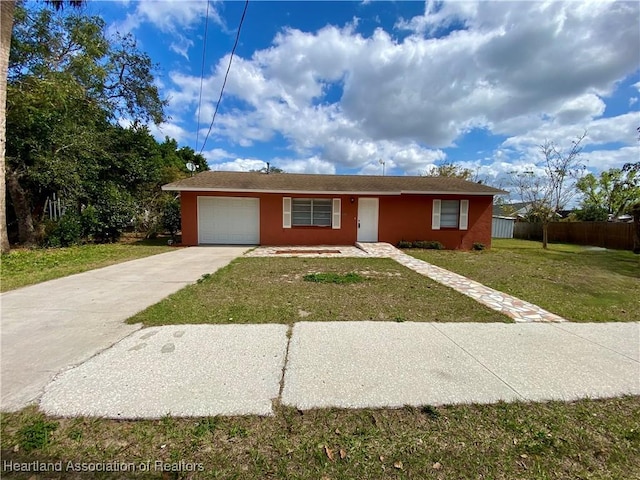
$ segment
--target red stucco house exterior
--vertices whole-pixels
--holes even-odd
[[[488,186],[455,178],[433,177],[290,174],[275,173],[208,171],[164,186],[162,190],[180,192],[182,220],[182,243],[189,246],[205,244],[296,245],[351,245],[357,242],[388,242],[394,245],[401,240],[419,240],[440,241],[447,249],[470,249],[475,241],[490,246],[491,238],[493,196],[505,192]]]

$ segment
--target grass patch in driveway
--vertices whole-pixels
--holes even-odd
[[[109,244],[91,244],[62,248],[13,249],[10,253],[1,255],[0,291],[6,291],[107,266],[174,250],[176,247],[168,247],[166,238],[159,238],[154,240],[142,240]]]
[[[19,413],[2,414],[1,447],[3,462],[86,462],[151,463],[151,473],[132,472],[100,475],[99,478],[169,478],[323,479],[474,478],[509,479],[636,479],[640,470],[640,396],[610,399],[563,402],[408,407],[399,409],[367,409],[359,410],[325,409],[300,412],[293,408],[278,408],[274,417],[254,417],[163,418],[158,420],[123,421],[94,418],[47,418],[30,406]],[[36,445],[25,443],[24,432],[43,424],[50,426],[49,440]],[[190,464],[197,471],[164,474],[154,469],[156,462],[166,465]],[[49,473],[46,478],[93,479],[96,474]],[[20,473],[13,478],[33,479],[33,473]]]
[[[171,324],[224,323],[290,323],[301,320],[310,321],[348,321],[371,320],[404,321],[453,321],[506,322],[510,319],[479,304],[475,301],[410,270],[389,259],[345,258],[268,258],[240,258],[194,285],[187,287],[129,319],[130,323],[142,322],[147,326]],[[333,278],[346,278],[350,275],[359,275],[364,281],[354,283],[312,282],[303,280],[307,274],[324,279],[327,273]]]
[[[562,244],[549,244],[549,249],[545,251],[539,242],[516,240],[493,239],[491,250],[479,252],[420,250],[406,250],[408,254],[465,276],[498,290],[538,305],[571,321],[640,321],[640,256],[627,251],[613,250],[595,250],[588,247]]]

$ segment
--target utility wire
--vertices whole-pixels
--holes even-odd
[[[200,113],[202,100],[203,80],[204,74],[206,53],[207,39],[208,26],[209,6],[209,0],[207,0],[207,4],[205,22],[202,60],[200,85],[198,105],[197,122],[196,137],[195,146],[194,150],[197,151],[198,145],[199,135],[200,117]]]
[[[202,154],[206,144],[208,138],[211,132],[222,98],[224,90],[235,52],[238,44],[242,26],[244,21],[249,1],[250,0],[245,0],[245,3],[242,15],[239,24],[234,44],[231,52],[229,61],[220,93],[214,112],[213,117],[206,136],[203,142],[203,145],[199,153]]]

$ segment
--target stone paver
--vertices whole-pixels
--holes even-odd
[[[496,290],[460,275],[418,259],[404,253],[388,243],[379,242],[377,243],[357,243],[358,247],[363,249],[373,257],[388,257],[415,271],[476,300],[490,308],[506,315],[518,322],[565,322],[566,320],[533,304]]]
[[[134,333],[112,347],[82,364],[59,375],[45,390],[40,403],[41,409],[48,414],[66,416],[86,415],[113,418],[158,418],[168,414],[175,416],[256,415],[272,415],[272,400],[278,397],[287,346],[287,326],[278,324],[264,325],[183,325],[147,328]]]
[[[321,246],[271,246],[259,247],[245,254],[246,257],[293,257],[316,258],[366,258],[370,256],[367,252],[360,248],[353,246],[345,246],[323,245]]]

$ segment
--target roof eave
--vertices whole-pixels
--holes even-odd
[[[492,192],[447,191],[362,191],[353,190],[347,191],[315,190],[298,190],[250,189],[227,188],[207,187],[192,187],[167,184],[161,187],[163,191],[211,192],[234,193],[253,193],[292,194],[323,195],[367,195],[390,196],[407,195],[411,194],[418,195],[458,195],[481,196],[492,196],[502,194],[500,191]]]

